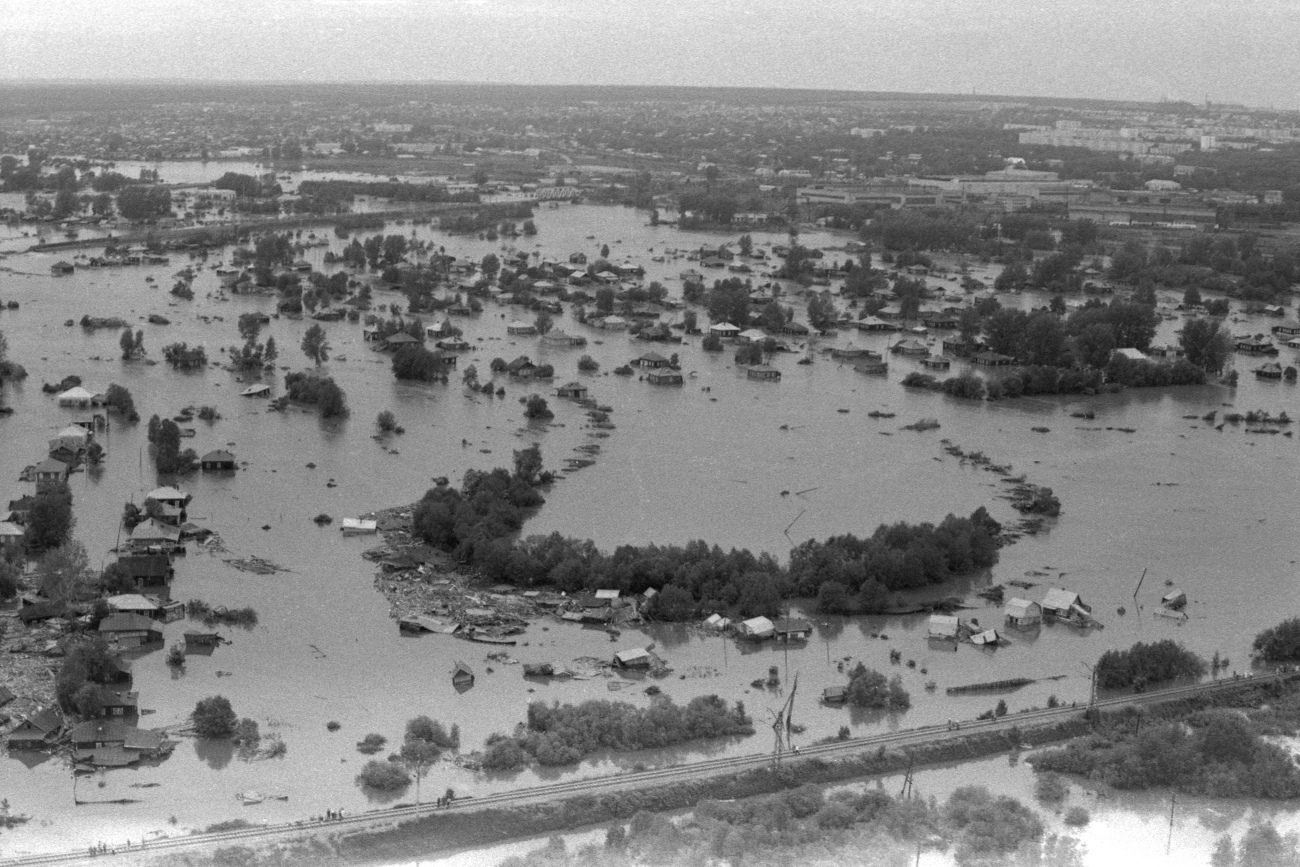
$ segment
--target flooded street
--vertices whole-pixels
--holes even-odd
[[[352,412],[345,422],[323,422],[297,409],[268,414],[265,400],[237,397],[246,385],[216,366],[192,373],[119,359],[118,331],[64,327],[84,314],[122,317],[143,329],[150,359],[172,341],[204,344],[210,361],[238,340],[239,313],[276,308],[272,295],[217,299],[218,277],[208,268],[195,280],[192,303],[166,294],[185,257],[163,266],[89,270],[54,279],[48,267],[67,253],[16,253],[0,262],[0,299],[22,304],[0,314],[11,358],[28,368],[28,380],[5,390],[15,415],[0,418],[0,494],[11,500],[31,490],[18,473],[44,458],[46,440],[85,412],[59,408],[40,386],[75,373],[95,392],[115,382],[130,388],[143,419],[210,403],[223,415],[182,444],[199,452],[228,447],[245,467],[235,474],[194,474],[180,483],[194,497],[189,518],[218,532],[229,552],[177,558],[173,598],[257,609],[255,630],[222,629],[232,642],[172,673],[159,649],[134,658],[144,726],[178,725],[202,697],[218,693],[289,746],[285,758],[251,762],[189,738],[163,764],[97,774],[77,782],[77,798],[92,802],[73,807],[73,781],[63,760],[0,759],[0,791],[31,823],[0,835],[5,855],[194,829],[231,818],[276,822],[377,806],[352,781],[365,760],[354,744],[371,731],[398,745],[406,719],[421,713],[461,728],[463,752],[523,720],[528,701],[606,698],[644,704],[651,681],[680,703],[707,692],[744,702],[760,733],[730,744],[585,762],[579,769],[492,776],[440,763],[426,776],[421,793],[480,793],[578,774],[612,774],[620,766],[770,750],[767,721],[797,674],[802,743],[830,736],[847,723],[856,734],[974,717],[1004,697],[1011,710],[1088,699],[1088,665],[1107,649],[1172,637],[1207,658],[1217,651],[1231,660],[1227,673],[1247,670],[1250,641],[1294,608],[1300,543],[1288,520],[1295,505],[1296,441],[1187,419],[1226,406],[1300,415],[1296,387],[1253,378],[1254,361],[1238,356],[1241,386],[1132,390],[1112,396],[971,402],[901,388],[899,380],[920,364],[891,357],[888,377],[867,377],[818,353],[812,365],[796,365],[801,353],[778,355],[779,383],[749,381],[726,353],[705,354],[696,339],[664,349],[557,317],[556,327],[588,338],[586,349],[549,350],[505,330],[523,311],[489,304],[479,317],[456,320],[473,347],[458,368],[524,355],[556,365],[554,383],[503,381],[504,399],[463,392],[457,371],[448,386],[400,384],[391,374],[390,357],[363,344],[360,323],[326,323],[333,356],[323,369],[344,387]],[[489,648],[444,636],[402,637],[361,553],[378,541],[340,535],[338,519],[417,500],[437,477],[511,464],[511,451],[539,442],[548,467],[558,468],[588,441],[602,446],[595,464],[558,481],[524,531],[590,537],[604,550],[625,543],[681,544],[693,539],[787,556],[791,544],[839,533],[869,534],[880,522],[934,521],[985,506],[1001,522],[1016,519],[997,476],[945,454],[941,439],[983,453],[1057,493],[1064,512],[1044,533],[1003,549],[998,566],[953,593],[1016,580],[1078,591],[1106,629],[1084,633],[1055,625],[997,650],[933,645],[925,639],[925,617],[821,619],[806,646],[746,646],[681,625],[625,630],[616,644],[604,632],[546,618],[530,626],[510,655],[522,663],[599,656],[652,642],[675,672],[661,681],[609,679],[525,684],[520,666],[485,661]],[[609,244],[613,262],[631,258],[679,297],[686,259],[652,262],[650,256],[736,237],[646,226],[644,212],[591,205],[537,210],[538,234],[519,247],[557,258]],[[114,417],[103,470],[72,476],[77,532],[96,566],[111,561],[124,503],[156,487],[143,424],[127,425]],[[844,683],[839,664],[848,658],[902,677],[913,704],[904,714],[862,714],[817,703],[823,687]],[[606,372],[647,351],[680,352],[686,385],[668,389]],[[553,396],[555,385],[582,379],[618,426],[607,439],[589,440],[581,407]],[[285,370],[307,366],[298,344],[310,322],[275,318],[262,334],[275,336]],[[503,245],[419,228],[413,232],[474,261]],[[1094,821],[1145,836],[1161,810],[1096,811]],[[1038,680],[1012,694],[947,696],[944,688],[1016,677]],[[1168,580],[1188,593],[1185,624],[1151,615]],[[387,450],[373,440],[376,413],[388,408],[407,430]],[[551,426],[527,422],[519,398],[545,393],[556,416]],[[265,557],[290,571],[268,576],[240,572],[221,558]],[[965,617],[1001,627],[1002,610],[971,595]],[[885,347],[889,335],[846,334],[813,344]],[[476,670],[475,687],[458,695],[449,676],[456,660]],[[233,795],[248,788],[290,797],[244,808]],[[784,686],[773,691],[748,686],[777,665]],[[841,247],[847,238],[806,232],[805,246]],[[920,433],[899,428],[924,416],[939,420],[941,429]],[[578,375],[576,361],[585,352],[601,363],[601,374]],[[1174,342],[1179,321],[1164,321],[1156,343]],[[183,621],[165,626],[168,645],[193,625]],[[1040,306],[1046,299],[1025,294],[1003,302]],[[755,243],[785,243],[785,234],[755,234]],[[376,292],[376,302],[406,304],[398,293]],[[142,322],[152,312],[172,319],[167,327]],[[1266,332],[1271,319],[1231,327]],[[337,524],[321,528],[310,520],[323,511]],[[304,254],[319,269],[326,247]],[[871,409],[895,412],[894,419],[868,419]],[[901,650],[904,665],[890,666],[889,650]]]

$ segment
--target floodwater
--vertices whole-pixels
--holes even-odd
[[[822,356],[797,366],[801,353],[779,356],[780,383],[750,382],[725,353],[709,356],[694,341],[665,350],[558,318],[556,326],[589,338],[586,349],[545,351],[535,338],[506,337],[505,324],[524,312],[493,306],[461,324],[475,349],[460,360],[486,373],[490,359],[525,354],[557,365],[553,385],[504,382],[505,399],[467,394],[458,386],[397,384],[386,357],[362,343],[359,323],[326,323],[334,355],[323,368],[347,390],[352,418],[328,423],[304,412],[267,413],[264,401],[237,397],[244,384],[218,367],[191,373],[118,359],[118,331],[90,334],[62,323],[86,314],[137,319],[152,358],[169,342],[203,343],[211,359],[238,340],[238,314],[275,308],[273,297],[216,298],[217,277],[204,269],[189,303],[166,294],[184,257],[163,266],[91,271],[52,279],[48,265],[69,254],[17,253],[0,262],[0,299],[20,301],[21,310],[0,312],[0,328],[30,377],[4,395],[17,412],[0,420],[0,496],[27,494],[18,472],[43,458],[48,437],[85,413],[58,407],[39,387],[75,372],[94,390],[116,381],[131,389],[143,418],[211,403],[224,417],[185,443],[200,453],[228,446],[245,466],[238,473],[187,477],[191,517],[219,532],[229,553],[178,558],[173,597],[257,609],[255,630],[223,630],[233,642],[173,673],[156,650],[134,660],[135,682],[148,726],[179,724],[204,696],[218,693],[289,746],[283,759],[246,762],[225,749],[186,738],[162,765],[95,775],[77,783],[77,808],[64,762],[0,759],[4,797],[35,821],[0,836],[0,851],[11,854],[186,831],[231,818],[278,821],[379,806],[352,783],[364,760],[353,745],[370,731],[399,743],[405,720],[420,713],[461,726],[463,750],[523,720],[528,701],[606,698],[645,703],[644,681],[618,679],[525,685],[518,666],[485,660],[489,647],[440,636],[401,637],[361,553],[376,542],[311,523],[321,511],[338,518],[418,499],[435,477],[511,463],[511,451],[538,442],[549,467],[560,467],[583,443],[600,443],[598,462],[556,483],[525,533],[560,531],[609,547],[628,542],[683,543],[695,538],[786,555],[792,543],[844,532],[868,534],[881,522],[935,520],[986,505],[998,520],[1015,520],[996,476],[945,455],[940,439],[979,451],[1057,492],[1064,512],[1044,533],[1004,549],[992,573],[969,582],[1034,580],[1033,599],[1055,584],[1078,590],[1107,628],[1086,634],[1051,626],[995,651],[928,644],[923,617],[818,620],[814,638],[803,647],[744,646],[679,625],[625,631],[615,644],[602,632],[546,620],[531,626],[511,655],[522,662],[597,656],[653,641],[675,673],[656,683],[679,703],[708,692],[745,702],[760,734],[731,743],[590,761],[577,768],[494,776],[438,764],[423,782],[422,793],[480,793],[628,766],[770,750],[767,722],[797,674],[796,718],[805,744],[850,725],[855,735],[972,717],[1004,697],[1012,711],[1059,700],[1086,702],[1089,664],[1107,649],[1171,636],[1207,657],[1218,650],[1243,672],[1252,635],[1290,613],[1300,544],[1287,519],[1295,501],[1295,441],[1182,418],[1225,406],[1297,414],[1294,386],[1254,381],[1243,358],[1241,385],[1130,392],[1100,398],[969,402],[905,390],[897,383],[915,364],[892,358],[889,377],[865,377]],[[644,225],[644,214],[621,208],[569,206],[537,211],[539,234],[522,248],[559,258],[608,243],[615,262],[631,257],[677,293],[687,260],[649,261],[666,248],[689,249],[727,237]],[[110,562],[123,504],[155,487],[143,425],[113,423],[103,470],[73,476],[77,531],[96,565]],[[845,680],[838,663],[856,659],[902,677],[914,707],[901,715],[868,714],[817,704],[822,688]],[[607,439],[589,440],[580,407],[552,397],[553,426],[526,422],[519,399],[575,378],[584,380],[618,426]],[[673,389],[604,373],[649,349],[680,353],[688,383]],[[297,347],[308,322],[276,318],[269,327],[287,370],[307,364]],[[388,231],[434,237],[452,253],[477,259],[503,245],[390,224]],[[1012,694],[945,697],[945,687],[1015,677],[1039,680]],[[1151,615],[1168,581],[1188,592],[1190,620],[1181,624]],[[221,559],[254,554],[292,570],[268,577],[239,572]],[[407,430],[387,450],[373,439],[375,415],[390,408]],[[464,695],[452,690],[449,672],[458,659],[475,669],[478,682]],[[967,616],[1000,627],[1002,612],[973,596]],[[251,788],[290,797],[242,808],[234,794]],[[884,347],[886,337],[850,335],[818,341]],[[750,688],[772,665],[782,674],[778,691]],[[917,434],[899,427],[923,417],[937,418],[942,429]],[[586,352],[601,362],[601,374],[577,375],[576,360]],[[841,247],[845,239],[809,233],[804,244]],[[168,644],[191,626],[179,621],[165,627]],[[143,322],[150,312],[170,317],[169,327]],[[305,257],[320,267],[326,248],[311,248]],[[1159,341],[1173,341],[1174,321],[1163,323]],[[897,412],[895,419],[869,419],[872,408]],[[1266,332],[1269,319],[1233,327]],[[889,650],[900,649],[905,664],[890,667]],[[1069,417],[1087,408],[1093,422]],[[1023,295],[1007,303],[1042,304]]]

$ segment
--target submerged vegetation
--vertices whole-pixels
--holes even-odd
[[[512,735],[495,734],[488,739],[483,759],[483,767],[495,770],[512,770],[534,761],[541,765],[564,765],[578,762],[585,756],[602,749],[629,750],[659,748],[704,739],[754,734],[752,721],[739,701],[731,708],[717,695],[695,697],[683,707],[661,695],[653,698],[649,707],[639,708],[626,703],[592,700],[576,705],[536,702],[529,705],[527,723],[521,723]]]
[[[535,448],[515,453],[515,470],[467,471],[460,491],[443,486],[430,489],[414,509],[413,530],[421,539],[470,563],[490,580],[524,586],[550,585],[567,592],[610,586],[631,594],[652,588],[660,591],[648,613],[661,620],[694,619],[702,609],[735,610],[745,616],[779,614],[781,600],[794,595],[817,596],[824,611],[839,613],[881,611],[889,607],[891,591],[919,588],[997,563],[1001,526],[981,506],[966,519],[950,515],[939,524],[881,525],[871,537],[837,536],[822,542],[810,540],[793,550],[788,569],[769,554],[733,549],[728,552],[699,540],[680,546],[620,546],[607,555],[592,543],[552,534],[511,542],[508,538],[544,500],[535,487],[547,478]]]
[[[1128,650],[1113,650],[1105,652],[1098,661],[1096,668],[1096,683],[1103,688],[1122,688],[1133,687],[1135,691],[1141,691],[1149,684],[1172,680],[1181,677],[1199,677],[1208,670],[1205,661],[1175,641],[1166,639],[1148,644],[1138,642]]]

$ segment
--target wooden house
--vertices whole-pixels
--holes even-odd
[[[653,659],[650,653],[641,647],[617,652],[614,656],[614,664],[621,668],[637,668],[642,669],[651,667]]]
[[[69,275],[75,272],[75,268],[73,264],[63,260],[50,265],[50,271],[51,275],[57,277]]]
[[[843,704],[847,702],[847,686],[832,686],[824,689],[822,695],[822,701],[828,704]]]
[[[200,460],[200,466],[203,471],[224,471],[236,469],[236,457],[230,451],[218,449],[204,454]]]
[[[945,356],[938,356],[936,357],[925,357],[921,359],[921,363],[926,369],[940,371],[946,371],[950,369],[951,365],[951,360]]]
[[[520,378],[531,378],[538,367],[526,356],[520,356],[507,364],[506,371],[510,376]]]
[[[649,383],[657,385],[682,385],[684,381],[682,374],[678,371],[670,369],[656,369],[648,371],[646,379]]]
[[[458,686],[468,686],[474,684],[475,676],[471,669],[463,662],[457,661],[453,670],[452,677],[452,684]]]
[[[510,322],[507,326],[507,334],[514,336],[532,336],[537,334],[537,329],[535,325],[517,320]]]
[[[34,471],[36,489],[37,495],[56,489],[59,485],[66,484],[69,474],[69,465],[50,457],[35,466]]]
[[[944,312],[926,312],[921,315],[921,322],[924,327],[947,330],[956,329],[959,325],[959,320],[957,316],[953,314]]]
[[[743,637],[753,640],[762,640],[773,637],[775,628],[773,623],[769,618],[759,616],[743,621],[737,627],[737,633]]]
[[[162,627],[151,618],[138,614],[129,614],[119,613],[110,615],[101,620],[98,629],[100,633],[117,640],[120,645],[133,647],[163,641]]]
[[[57,401],[60,407],[86,408],[92,406],[103,404],[103,396],[80,386],[76,386],[58,394]]]
[[[860,331],[872,331],[885,332],[897,330],[896,326],[891,322],[877,316],[868,316],[855,322],[856,326]]]
[[[24,528],[15,523],[8,521],[0,521],[0,554],[7,554],[22,551],[25,545],[25,532]]]
[[[1260,335],[1244,335],[1234,338],[1234,345],[1236,350],[1245,354],[1254,355],[1278,355],[1278,350],[1270,338]]]
[[[1042,607],[1038,603],[1018,597],[1012,599],[1007,603],[1005,621],[1008,626],[1022,629],[1031,628],[1040,624],[1042,619]]]
[[[655,369],[669,367],[671,363],[669,358],[665,357],[658,353],[654,352],[649,352],[638,357],[631,362],[633,366]]]
[[[1166,608],[1174,610],[1180,610],[1186,606],[1187,602],[1187,597],[1185,592],[1176,588],[1174,588],[1162,596],[1161,605]]]
[[[556,329],[549,332],[542,337],[541,343],[546,346],[557,348],[569,348],[585,346],[587,342],[586,337],[571,335],[562,330]]]
[[[1053,618],[1063,620],[1072,620],[1090,617],[1090,607],[1084,604],[1078,593],[1061,588],[1053,588],[1048,591],[1042,602],[1042,610],[1045,618]]]
[[[581,400],[586,398],[588,393],[587,387],[578,382],[574,381],[566,384],[557,388],[557,397],[568,398]]]
[[[1273,326],[1270,329],[1273,334],[1288,336],[1300,336],[1300,322],[1292,320],[1288,320]]]
[[[1275,379],[1280,380],[1283,375],[1283,368],[1276,362],[1269,362],[1253,370],[1257,378],[1264,379]]]
[[[435,345],[437,348],[446,352],[463,352],[467,351],[471,348],[469,343],[458,337],[454,337],[437,341]]]
[[[876,359],[870,359],[861,361],[854,365],[854,371],[861,373],[875,375],[882,375],[887,374],[888,368],[888,364],[882,360]]]
[[[179,529],[173,526],[169,526],[150,519],[132,529],[128,541],[128,548],[133,553],[170,553],[181,546]]]
[[[980,346],[977,342],[963,340],[960,335],[955,335],[944,339],[942,342],[943,353],[960,358],[968,357],[980,350]]]
[[[404,331],[399,331],[380,340],[380,348],[385,351],[395,351],[405,346],[418,345],[422,343],[420,339]]]
[[[962,624],[959,617],[953,615],[932,614],[928,622],[927,635],[929,639],[950,640],[957,640]]]
[[[926,344],[914,339],[902,340],[890,347],[890,352],[897,355],[916,356],[926,356],[930,355],[930,349]]]
[[[851,361],[862,359],[881,358],[880,354],[864,347],[857,347],[850,345],[842,347],[835,347],[830,350],[830,354],[833,359],[844,361]]]
[[[6,740],[7,750],[40,750],[49,746],[54,742],[63,726],[63,716],[55,706],[49,706],[39,710],[24,720],[10,732]]]
[[[173,579],[175,571],[167,554],[151,554],[123,555],[118,558],[117,565],[130,579],[136,590],[154,590],[167,588]]]
[[[728,322],[722,322],[711,325],[709,328],[709,333],[724,339],[734,338],[741,333],[742,329],[735,325]]]
[[[970,361],[977,365],[989,367],[1008,366],[1015,364],[1015,358],[990,351],[983,351],[974,354],[970,357]]]
[[[811,636],[813,629],[812,624],[806,620],[795,618],[779,618],[773,622],[773,635],[780,640],[806,640]]]
[[[746,372],[747,378],[751,379],[767,381],[778,381],[781,377],[781,372],[776,368],[766,365],[756,365],[748,368]]]

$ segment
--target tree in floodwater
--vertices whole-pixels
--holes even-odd
[[[305,355],[318,366],[328,360],[330,348],[324,329],[318,324],[313,324],[306,332],[302,340],[301,347]]]

